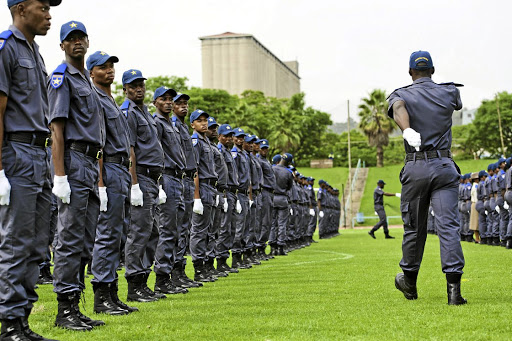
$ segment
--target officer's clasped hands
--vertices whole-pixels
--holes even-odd
[[[10,193],[11,187],[9,182],[5,175],[5,174],[4,170],[0,170],[0,205],[9,205],[10,199]]]

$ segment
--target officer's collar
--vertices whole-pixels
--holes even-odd
[[[66,63],[68,67],[67,66],[67,71],[71,74],[78,74],[85,78],[85,79],[90,80],[89,72],[84,66],[84,73],[81,72],[75,67],[66,61],[64,59],[63,63]]]
[[[415,84],[429,82],[433,83],[433,80],[429,77],[423,77],[419,78],[414,81],[413,80],[413,84]]]
[[[94,87],[96,90],[96,91],[100,96],[105,97],[109,97],[108,94],[103,91],[103,90],[98,87],[94,85]]]
[[[24,41],[29,45],[29,44],[24,35],[16,26],[12,25],[10,25],[9,28],[9,30],[13,32],[13,35],[17,38]],[[37,52],[39,47],[35,40],[33,42],[33,47]]]
[[[130,103],[130,107],[132,107],[137,108],[135,109],[142,111],[146,111],[144,110],[143,110],[133,101],[127,97],[126,96],[126,100]],[[144,103],[143,108],[146,109],[147,109],[147,107]],[[148,113],[149,115],[149,112]]]

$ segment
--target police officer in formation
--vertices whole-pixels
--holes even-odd
[[[339,200],[339,190],[333,187],[328,183],[321,179],[319,182],[320,187],[318,191],[317,199],[318,207],[318,215],[319,219],[318,223],[319,235],[319,239],[324,239],[334,237],[339,235],[338,229],[340,216],[341,204]]]
[[[293,166],[293,156],[287,153],[271,162],[267,159],[270,142],[226,124],[219,125],[207,112],[198,109],[191,113],[187,124],[189,96],[164,87],[157,88],[152,98],[156,111],[152,116],[144,102],[146,92],[145,79],[140,70],[130,69],[123,73],[122,82],[126,99],[120,107],[114,101],[111,90],[118,58],[98,50],[86,59],[89,39],[85,24],[71,20],[61,27],[60,37],[65,59],[49,77],[33,37],[47,33],[50,6],[60,5],[60,1],[30,1],[8,0],[14,24],[0,35],[0,56],[4,70],[0,79],[0,110],[3,115],[0,162],[0,206],[2,231],[8,231],[0,240],[1,340],[46,340],[29,329],[28,317],[37,296],[34,288],[49,245],[51,197],[53,191],[57,209],[57,226],[55,236],[53,284],[59,307],[54,325],[83,332],[105,324],[87,317],[79,310],[79,300],[85,289],[85,268],[91,262],[94,312],[112,315],[124,315],[139,310],[126,304],[119,298],[117,269],[122,261],[126,266],[127,301],[152,302],[216,280],[311,243],[318,216],[323,217],[322,237],[337,232],[340,206],[337,191],[324,182],[317,205],[313,179],[299,174]],[[195,273],[193,281],[185,275],[187,249],[191,255]],[[146,285],[151,270],[157,275],[154,290]],[[28,83],[20,68],[32,70]],[[9,252],[14,244],[18,248],[16,253]],[[267,244],[271,246],[271,255],[266,253]],[[189,135],[188,124],[195,131]],[[54,172],[52,188],[51,168]]]

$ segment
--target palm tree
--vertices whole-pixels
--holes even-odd
[[[371,92],[367,98],[363,98],[362,102],[359,106],[359,113],[360,120],[359,127],[368,138],[368,144],[371,146],[376,147],[377,155],[377,167],[383,167],[383,156],[384,152],[383,147],[388,145],[389,141],[389,134],[393,131],[394,127],[391,120],[387,115],[388,105],[386,99],[386,95],[384,91],[379,89],[376,89]]]

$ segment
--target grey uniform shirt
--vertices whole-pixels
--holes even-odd
[[[451,130],[452,122],[452,115],[454,110],[461,110],[462,104],[459,91],[454,83],[435,84],[431,78],[425,77],[416,80],[411,85],[395,90],[388,98],[389,107],[388,114],[392,119],[394,115],[393,108],[393,104],[398,101],[404,101],[407,110],[409,114],[410,127],[421,135],[421,145],[420,149],[423,151],[440,150],[447,150],[451,148],[452,136]],[[415,148],[411,147],[404,139],[405,151],[408,153],[416,152]]]
[[[111,96],[107,95],[104,91],[94,86],[95,91],[97,92],[102,110],[103,110],[106,130],[106,136],[105,145],[103,149],[104,154],[110,156],[115,155],[129,158],[130,154],[130,142],[128,126],[126,118]]]
[[[275,175],[272,168],[273,168],[269,160],[259,155],[258,156],[258,160],[260,161],[260,165],[262,170],[263,182],[262,180],[261,186],[269,190],[273,190],[276,186],[276,180]]]
[[[11,25],[8,29],[12,31],[12,36],[3,41],[3,47],[0,51],[0,92],[4,93],[8,98],[4,119],[4,133],[25,132],[36,132],[49,133],[48,123],[47,119],[48,113],[48,97],[46,87],[47,75],[44,62],[39,52],[39,47],[34,41],[31,49],[23,34],[15,26]]]
[[[374,206],[383,206],[383,199],[384,191],[379,187],[377,187],[374,191]]]
[[[260,188],[262,176],[262,172],[260,164],[255,155],[251,153],[248,153],[249,159],[250,159],[251,169],[251,181],[252,189],[255,190],[259,190]]]
[[[217,187],[221,190],[227,189],[228,181],[228,169],[226,163],[222,154],[220,150],[210,140],[210,146],[214,156],[215,165],[215,169],[218,176]]]
[[[62,62],[68,66],[63,76],[62,84],[57,88],[51,85],[53,81],[50,77],[48,84],[49,106],[49,121],[52,122],[57,119],[65,119],[66,123],[64,131],[64,139],[67,144],[75,141],[90,144],[103,148],[105,141],[105,122],[98,95],[93,86],[90,80],[88,71],[84,69],[84,74],[67,62]]]
[[[228,178],[227,185],[229,186],[238,188],[239,184],[238,179],[238,171],[235,164],[233,157],[230,150],[220,143],[218,143],[217,147],[218,149],[221,153],[226,164],[228,173]]]
[[[197,169],[197,161],[195,157],[194,149],[192,143],[190,134],[187,127],[185,125],[179,118],[173,115],[171,118],[172,126],[177,127],[180,133],[181,139],[182,148],[186,158],[186,165],[185,170],[190,171]]]
[[[292,189],[293,183],[293,175],[289,169],[281,165],[277,165],[272,168],[274,172],[276,180],[275,194],[280,195],[287,195],[288,191]]]
[[[136,165],[147,167],[163,167],[163,150],[157,135],[157,130],[155,121],[148,111],[146,106],[144,105],[142,109],[129,99],[126,99],[121,108],[123,112],[126,116],[128,121],[128,125],[130,132],[131,143],[134,147],[134,151],[136,159]]]
[[[195,132],[191,137],[192,143],[194,148],[195,158],[197,161],[197,169],[199,180],[211,180],[209,179],[217,180],[218,176],[215,169],[215,163],[213,151],[210,142],[206,140],[204,136]]]
[[[251,171],[250,160],[248,154],[244,151],[235,146],[231,151],[238,173],[239,189],[244,190],[248,190],[251,183]]]
[[[177,127],[172,124],[171,120],[157,113],[154,119],[156,123],[157,133],[158,139],[161,143],[164,154],[164,167],[177,171],[181,171],[185,169],[186,158],[182,148],[181,140],[181,136]]]

